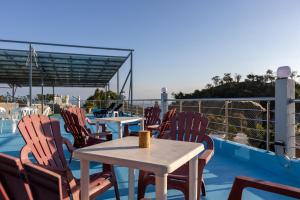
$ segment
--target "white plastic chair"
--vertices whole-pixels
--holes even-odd
[[[0,107],[0,119],[5,119],[6,115],[6,109],[2,107]]]
[[[51,108],[50,110],[50,107],[46,107],[43,112],[42,114],[48,116],[50,112]]]

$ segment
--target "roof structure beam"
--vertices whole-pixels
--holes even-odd
[[[44,87],[54,86],[57,87],[103,87],[108,84],[112,77],[116,74],[132,53],[133,49],[108,48],[77,45],[72,45],[52,43],[44,43],[9,40],[0,40],[0,44],[2,42],[19,43],[31,45],[44,45],[53,46],[98,49],[120,51],[125,51],[123,52],[116,52],[111,55],[95,55],[78,53],[58,52],[34,51],[37,53],[36,57],[39,68],[32,67],[34,63],[28,61],[28,55],[33,49],[26,50],[18,49],[0,49],[0,83],[6,83],[15,84],[21,86],[41,86],[43,82]],[[127,56],[124,56],[124,52],[128,52]]]

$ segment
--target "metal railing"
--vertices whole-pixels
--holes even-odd
[[[274,150],[275,118],[274,105],[275,107],[275,98],[206,98],[204,99],[168,99],[168,109],[175,108],[180,112],[183,111],[189,111],[200,112],[206,115],[209,118],[208,133],[226,139],[252,146],[272,151]],[[122,101],[123,107],[120,109],[125,113],[142,116],[144,115],[144,109],[147,107],[156,105],[160,106],[161,99],[135,99],[132,104],[126,100]],[[81,100],[81,106],[88,108],[97,107],[102,108],[107,106],[114,101],[110,100],[102,101],[93,101]],[[77,105],[76,101],[73,105]],[[87,109],[89,112],[91,109]]]
[[[240,143],[264,149],[270,151],[274,151],[275,119],[275,98],[203,98],[201,99],[168,99],[168,109],[175,108],[180,112],[183,111],[191,111],[203,113],[209,118],[208,133],[226,139]],[[91,112],[93,108],[106,108],[112,103],[123,103],[123,106],[120,110],[125,113],[135,115],[143,116],[145,107],[154,106],[154,105],[161,106],[161,99],[136,99],[132,102],[125,100],[121,102],[114,100],[80,100],[81,107],[86,109],[87,112]],[[293,100],[296,104],[295,115],[296,120],[295,127],[296,137],[300,135],[300,99]],[[78,100],[72,99],[69,104],[78,105]],[[296,147],[300,149],[300,142],[296,143]]]

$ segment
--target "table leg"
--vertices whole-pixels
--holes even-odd
[[[134,176],[135,172],[134,168],[129,168],[128,175],[128,199],[130,200],[134,200],[135,198],[135,193],[134,189],[135,187],[134,183],[135,175]]]
[[[96,133],[99,133],[99,121],[96,121]]]
[[[198,156],[196,156],[190,160],[189,163],[189,200],[197,200],[197,193],[198,175]]]
[[[118,123],[118,126],[119,138],[122,138],[123,136],[123,134],[122,123]]]
[[[144,129],[144,119],[142,119],[140,125],[141,123],[141,127],[140,128],[142,132]]]
[[[89,161],[80,159],[80,167],[81,177],[80,181],[81,193],[81,200],[88,200],[89,198]]]
[[[156,193],[156,199],[163,200],[167,200],[167,174],[157,175],[156,173],[155,177]]]

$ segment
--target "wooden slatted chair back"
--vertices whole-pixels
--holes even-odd
[[[63,143],[60,130],[60,125],[59,121],[42,115],[33,115],[29,116],[26,116],[21,119],[18,125],[18,128],[22,136],[26,143],[26,146],[30,148],[32,154],[38,163],[42,165],[47,166],[58,169],[66,169],[67,165],[63,150]]]
[[[176,108],[174,108],[170,110],[164,114],[162,121],[158,129],[159,133],[158,138],[163,138],[165,134],[166,131],[170,129],[171,121],[176,115]]]
[[[62,108],[60,109],[60,113],[65,123],[64,125],[65,131],[69,133],[70,131],[71,133],[71,129],[70,124],[71,123],[69,118],[66,112],[67,112],[67,110]]]
[[[29,163],[25,163],[24,166],[31,191],[34,198],[35,199],[41,199],[62,200],[68,200],[70,199],[68,195],[63,193],[67,193],[66,192],[62,187],[62,179],[61,175],[58,174],[37,165]]]
[[[61,113],[64,119],[66,127],[70,132],[72,135],[74,139],[74,144],[73,146],[77,148],[83,147],[85,144],[85,138],[88,134],[87,131],[84,126],[80,125],[79,122],[79,118],[76,116],[79,116],[75,114],[68,109],[69,110],[61,110]]]
[[[0,182],[2,187],[1,188],[2,192],[4,192],[4,195],[2,195],[2,198],[6,199],[23,200],[27,200],[32,199],[31,193],[29,187],[25,181],[25,177],[23,173],[23,168],[21,162],[18,158],[13,157],[0,153]]]
[[[83,109],[76,107],[71,107],[67,109],[70,112],[75,114],[76,116],[77,114],[78,121],[81,126],[86,126],[86,118],[85,111]]]
[[[208,120],[203,114],[196,112],[181,112],[172,118],[170,133],[171,139],[176,140],[194,142],[203,142],[206,136],[206,131],[208,124]]]
[[[144,123],[145,127],[149,125],[152,125],[159,124],[160,120],[160,115],[161,109],[157,106],[153,106],[155,107],[149,107],[145,108],[144,115],[145,121]]]
[[[84,126],[81,122],[80,116],[79,118],[78,115],[74,113],[70,113],[72,120],[73,126],[76,128],[78,135],[83,136],[81,137],[89,136],[90,133],[89,132],[85,125]]]

